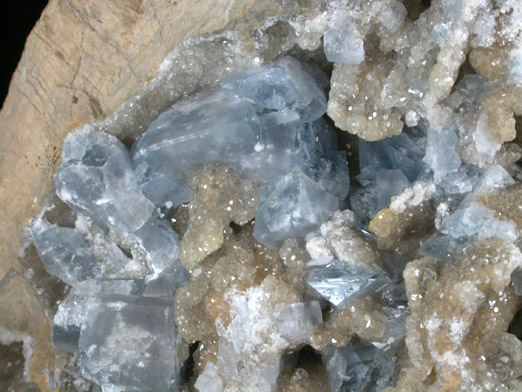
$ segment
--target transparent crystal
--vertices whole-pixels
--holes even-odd
[[[377,210],[388,207],[393,196],[400,195],[410,184],[407,178],[400,170],[394,169],[389,170],[385,169],[377,171],[375,180],[376,186],[375,190],[377,197]]]
[[[133,145],[132,152],[133,162],[140,183],[145,193],[157,206],[162,206],[169,202],[174,206],[190,200],[192,192],[185,181],[185,175],[188,170],[207,161],[236,162],[245,154],[251,153],[260,139],[259,123],[253,105],[230,94],[225,94],[220,90],[209,95],[193,97],[176,104],[170,109],[159,116],[149,127],[146,133]],[[155,193],[154,185],[165,179],[169,180],[165,183],[166,189],[160,186],[160,191]]]
[[[312,121],[322,116],[326,111],[326,97],[323,90],[317,85],[314,79],[303,67],[298,61],[291,57],[287,56],[262,69],[230,74],[221,81],[222,87],[253,103],[259,113],[267,116],[275,123],[282,124],[300,119],[304,121]],[[314,76],[318,73],[317,69]]]
[[[270,247],[277,247],[290,238],[303,238],[309,233],[318,229],[338,208],[341,200],[339,196],[346,196],[348,190],[349,178],[346,161],[337,154],[333,156],[334,160],[324,157],[296,168],[286,175],[278,178],[266,184],[263,188],[257,210],[254,231],[254,237],[260,242]]]
[[[53,337],[54,343],[71,352],[77,351],[80,335],[80,331],[86,322],[86,317],[89,309],[98,305],[101,297],[105,295],[115,294],[122,295],[139,294],[142,289],[142,285],[140,281],[132,280],[88,280],[80,283],[70,291],[66,298],[59,304],[58,309],[53,319]]]
[[[243,155],[239,160],[238,167],[242,174],[251,179],[268,181],[278,176],[284,175],[297,166],[314,159],[328,152],[336,150],[337,146],[336,136],[333,130],[324,119],[320,118],[312,122],[304,122],[300,120],[285,124],[277,124],[271,121],[264,121],[261,125],[261,134],[260,141],[251,153]]]
[[[154,207],[152,203],[143,195],[137,184],[128,152],[123,144],[116,138],[106,133],[85,129],[74,132],[67,137],[63,146],[62,164],[55,179],[56,191],[59,197],[75,211],[85,215],[104,228],[114,227],[125,232],[133,232],[139,229],[150,217]]]
[[[286,304],[279,304],[275,306],[272,315],[274,322],[274,329],[279,332],[281,336],[291,344],[297,344],[307,340],[312,335],[316,328],[322,324],[322,315],[320,305],[318,301],[311,301],[307,302]]]
[[[414,182],[422,171],[424,165],[422,161],[425,151],[425,138],[422,130],[415,128],[411,128],[404,131],[399,135],[375,142],[368,142],[359,138],[359,158],[361,173],[370,166],[376,171],[382,169],[400,169],[410,182]]]
[[[60,227],[48,223],[43,220],[39,220],[36,224],[31,227],[31,232],[34,243],[40,257],[48,273],[57,277],[69,285],[74,286],[84,280],[100,277],[101,272],[91,247],[82,233],[75,229]]]
[[[424,156],[424,160],[429,166],[433,170],[435,183],[439,183],[446,175],[457,171],[461,164],[461,160],[458,154],[455,150],[456,145],[458,141],[458,136],[455,129],[447,128],[440,130],[429,128],[427,134],[426,155]]]
[[[79,348],[82,352],[80,356],[81,375],[103,386],[125,391],[168,391],[179,382],[180,365],[177,358],[178,339],[173,317],[173,308],[171,300],[155,298],[116,295],[103,297],[96,305],[88,310],[80,335]]]
[[[356,265],[350,265],[336,260],[330,261],[313,261],[306,266],[306,283],[332,304],[341,309],[345,309],[352,300],[364,294],[377,291],[386,286],[390,281],[388,277],[382,272],[368,266]]]

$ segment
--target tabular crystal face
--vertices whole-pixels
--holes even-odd
[[[85,377],[103,386],[124,391],[169,391],[175,385],[180,369],[177,356],[177,334],[174,324],[172,310],[172,301],[154,298],[114,295],[101,298],[97,305],[88,310],[79,341],[81,374]]]
[[[41,220],[38,225],[33,226],[31,232],[35,246],[46,269],[49,274],[56,276],[68,284],[73,286],[81,281],[98,277],[101,273],[92,249],[82,234],[77,230],[70,228],[59,227],[54,225],[50,225]]]
[[[142,191],[158,206],[163,206],[169,201],[175,206],[190,200],[192,193],[184,179],[186,171],[207,161],[238,162],[242,156],[251,152],[260,140],[259,122],[252,104],[233,95],[218,91],[205,97],[196,97],[180,102],[161,115],[152,123],[147,131],[132,147],[133,162]]]
[[[386,139],[375,142],[369,142],[359,139],[359,159],[361,172],[364,172],[366,168],[370,167],[377,171],[381,169],[400,169],[410,182],[415,181],[423,168],[422,160],[424,153],[424,148],[425,138],[420,135],[415,134],[411,135],[404,132],[399,135]]]
[[[250,153],[241,157],[237,165],[238,170],[248,178],[258,180],[269,181],[277,177],[284,175],[297,166],[315,159],[326,153],[337,149],[336,135],[332,128],[328,125],[324,119],[320,118],[311,122],[306,122],[299,120],[284,124],[277,124],[270,120],[261,121],[261,136],[260,141]]]
[[[322,184],[309,177],[302,168],[298,167],[286,175],[270,182],[263,188],[258,206],[254,231],[254,237],[260,242],[270,247],[275,248],[287,239],[304,237],[309,233],[318,229],[331,215],[338,207],[340,201],[338,197],[330,193],[321,186]]]

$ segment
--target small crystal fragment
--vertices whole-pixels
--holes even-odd
[[[455,130],[451,128],[447,128],[442,130],[436,130],[429,127],[427,135],[426,154],[424,157],[424,162],[426,162],[434,172],[434,179],[435,183],[439,183],[446,175],[457,171],[461,164],[461,160],[458,154],[455,150],[455,147],[458,141],[458,137]]]
[[[320,305],[318,301],[307,302],[288,304],[279,304],[274,307],[272,316],[274,320],[274,329],[280,333],[283,338],[292,344],[297,344],[307,340],[312,335],[316,328],[322,324],[322,315]]]
[[[346,347],[334,349],[329,347],[323,354],[323,361],[325,364],[329,378],[330,390],[334,392],[345,391],[370,392],[382,392],[386,387],[391,385],[395,363],[395,359],[382,352],[382,351],[372,346],[350,344]]]
[[[379,271],[374,268],[360,265],[350,265],[336,260],[330,261],[310,262],[307,266],[307,276],[306,280],[309,286],[319,293],[326,299],[338,308],[345,309],[352,300],[364,294],[377,291],[386,286],[389,282],[389,278]]]
[[[357,65],[363,62],[365,58],[364,41],[355,35],[352,31],[340,29],[328,29],[324,34],[324,46],[325,54],[328,60],[328,61],[336,63]]]

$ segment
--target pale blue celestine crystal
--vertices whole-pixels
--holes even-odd
[[[119,295],[138,295],[143,289],[143,285],[141,281],[137,280],[86,280],[76,285],[59,305],[53,320],[53,339],[54,343],[71,352],[77,351],[81,328],[84,327],[89,309],[98,306],[100,300],[103,296],[116,294]]]
[[[69,285],[76,286],[81,282],[93,279],[125,279],[142,277],[147,273],[145,268],[128,257],[124,253],[115,243],[109,242],[104,244],[103,251],[96,251],[86,234],[75,228],[60,227],[49,223],[44,219],[39,218],[33,222],[30,231],[36,249],[48,273],[57,277]],[[177,241],[174,245],[177,250]]]
[[[434,174],[434,182],[439,183],[449,174],[457,171],[461,165],[461,160],[458,154],[455,150],[456,145],[458,141],[458,136],[455,129],[447,128],[440,130],[429,128],[427,134],[426,154],[423,159],[430,167]]]
[[[222,87],[227,91],[231,91],[252,103],[261,116],[270,118],[275,124],[282,124],[298,120],[305,121],[312,121],[322,116],[326,111],[326,97],[324,91],[316,84],[316,80],[310,75],[296,59],[287,56],[262,69],[232,74],[224,78],[221,82]]]
[[[303,302],[288,304],[277,304],[274,308],[272,315],[274,322],[274,329],[278,331],[283,338],[291,344],[298,344],[307,340],[322,323],[322,314],[320,305],[318,301]]]
[[[377,197],[377,210],[388,207],[393,196],[400,195],[410,184],[405,175],[399,169],[383,169],[376,172],[375,182],[376,186],[375,190]]]
[[[237,165],[242,174],[251,179],[267,181],[287,173],[296,166],[309,161],[327,152],[337,149],[336,134],[323,118],[310,122],[295,121],[287,124],[276,124],[270,121],[262,121],[261,126],[261,134],[259,142],[250,153],[240,156]]]
[[[82,376],[100,385],[120,391],[162,391],[177,390],[176,385],[179,381],[181,365],[177,354],[179,341],[173,318],[173,301],[166,299],[115,295],[102,297],[96,306],[89,309],[79,339],[80,358],[79,362]]]
[[[346,161],[340,154],[332,152],[329,159],[325,156],[296,168],[286,175],[275,179],[265,185],[262,190],[257,210],[254,231],[254,237],[260,242],[270,247],[274,248],[282,244],[288,238],[303,238],[309,233],[318,229],[338,208],[340,203],[348,193],[349,176]]]
[[[333,148],[335,134],[320,117],[326,112],[326,98],[323,85],[319,86],[316,81],[326,79],[320,70],[302,65],[292,57],[286,57],[260,70],[235,73],[228,76],[222,81],[223,88],[209,94],[192,97],[176,104],[152,123],[147,131],[132,147],[133,162],[143,193],[159,207],[169,202],[174,206],[190,200],[192,192],[187,185],[184,177],[188,170],[207,161],[227,162],[233,164],[238,171],[247,177],[258,180],[270,180],[277,176],[285,174],[295,166],[307,160],[320,149],[328,150]]]
[[[395,359],[375,347],[370,345],[363,345],[351,344],[346,347],[340,348],[329,348],[323,352],[323,363],[325,364],[330,386],[332,392],[348,391],[361,392],[382,392],[387,386],[391,386],[395,364]]]
[[[364,294],[382,289],[390,282],[389,278],[382,272],[368,266],[356,265],[351,265],[335,260],[317,261],[312,260],[306,267],[306,281],[308,285],[316,291],[323,297],[338,308],[344,309],[354,299]]]
[[[84,236],[78,231],[72,228],[59,227],[48,223],[43,220],[39,220],[36,224],[31,227],[31,233],[35,246],[47,272],[59,278],[66,283],[73,286],[81,281],[95,278],[100,276],[101,272],[91,247]]]
[[[359,139],[359,159],[360,173],[355,177],[362,187],[355,186],[350,196],[350,202],[356,216],[358,227],[366,227],[368,223],[379,210],[388,206],[392,196],[397,196],[407,187],[424,176],[426,172],[426,165],[422,160],[425,154],[426,138],[422,127],[407,128],[399,135],[375,142],[370,142]]]
[[[150,217],[154,207],[152,203],[143,195],[136,181],[128,152],[123,144],[116,138],[105,133],[89,129],[74,132],[67,137],[63,145],[62,164],[57,174],[55,182],[57,195],[75,211],[90,218],[104,229],[113,227],[124,232],[133,232],[139,229]]]
[[[184,176],[188,170],[207,161],[236,162],[245,154],[252,152],[260,140],[259,120],[252,104],[233,95],[218,91],[209,95],[192,97],[177,104],[159,116],[150,126],[145,134],[133,145],[132,152],[133,162],[138,178],[139,183],[145,195],[157,205],[162,206],[169,202],[175,206],[190,200],[192,193],[185,181]]]

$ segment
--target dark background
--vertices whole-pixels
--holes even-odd
[[[0,28],[1,50],[0,73],[1,77],[0,82],[0,104],[2,107],[6,96],[11,77],[20,59],[26,39],[48,2],[47,0],[18,0],[5,3],[0,12]]]

